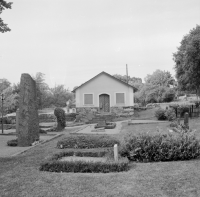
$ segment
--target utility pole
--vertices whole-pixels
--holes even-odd
[[[4,129],[3,120],[3,107],[4,95],[3,94],[1,95],[2,99],[1,97],[2,103],[2,135],[4,133]]]
[[[128,65],[126,63],[126,69],[127,81],[127,85],[128,83]]]

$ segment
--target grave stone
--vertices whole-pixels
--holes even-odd
[[[118,161],[118,145],[116,143],[114,146],[114,160],[117,161]]]
[[[105,127],[106,125],[106,120],[98,120],[97,125],[98,123],[98,127]]]
[[[31,146],[33,142],[39,140],[39,123],[37,106],[36,99],[37,101],[36,92],[36,84],[35,82],[29,74],[22,74],[21,77],[20,86],[20,90],[19,111],[19,123],[17,136],[18,138],[18,146],[23,146],[21,147],[27,146]]]
[[[184,115],[184,123],[185,127],[189,129],[189,114],[186,112]]]

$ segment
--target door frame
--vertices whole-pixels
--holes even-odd
[[[111,109],[111,94],[104,92],[100,93],[99,93],[97,98],[98,108],[100,107],[99,104],[99,96],[103,94],[105,94],[109,95],[109,99],[110,107]],[[110,113],[110,110],[109,111]]]

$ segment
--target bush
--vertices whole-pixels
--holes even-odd
[[[65,115],[65,111],[61,108],[57,107],[56,109],[55,107],[54,114],[56,116],[57,120],[57,131],[59,131],[63,130],[66,126]]]
[[[18,140],[16,139],[11,140],[7,141],[7,145],[10,146],[17,146],[18,144]]]
[[[165,110],[161,108],[158,108],[155,112],[155,116],[156,116],[158,120],[166,120],[167,118],[165,114]]]
[[[174,90],[169,88],[170,89],[166,89],[166,92],[163,93],[162,98],[163,100],[161,101],[166,102],[170,102],[174,100],[176,94]]]
[[[120,142],[116,139],[106,135],[71,135],[73,136],[68,136],[68,137],[63,139],[59,141],[58,140],[57,147],[60,148],[77,148],[84,149],[95,148],[112,147],[116,144],[120,144]]]
[[[165,111],[165,115],[168,121],[172,121],[176,119],[176,114],[174,109],[172,108],[170,108]]]
[[[40,128],[39,131],[40,134],[47,134],[47,130],[44,130]]]
[[[60,161],[61,158],[67,156],[73,156],[74,154],[77,156],[92,156],[97,157],[95,156],[101,157],[105,155],[105,152],[93,153],[95,152],[76,152],[70,151],[72,152],[62,152],[58,154],[52,155],[54,156],[47,161],[41,164],[39,170],[41,171],[60,172],[71,172],[78,173],[76,172],[87,173],[104,173],[115,172],[126,171],[129,169],[129,165],[128,161],[124,159],[117,162],[113,161],[99,162],[81,161]]]
[[[125,139],[125,143],[120,151],[120,155],[128,157],[128,159],[132,161],[147,162],[170,161],[185,160],[194,159],[200,156],[200,145],[199,141],[195,138],[194,132],[192,132],[186,128],[182,127],[178,127],[175,132],[167,134],[161,134],[159,133],[153,136],[148,134],[138,135],[140,136],[129,136],[129,138]]]

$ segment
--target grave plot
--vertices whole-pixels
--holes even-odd
[[[129,163],[128,158],[118,157],[118,146],[120,142],[114,138],[110,136],[100,135],[72,135],[68,137],[61,140],[57,142],[57,148],[66,150],[62,150],[64,151],[54,155],[46,161],[40,165],[40,171],[61,172],[72,172],[93,173],[91,172],[100,173],[117,172],[129,170]],[[73,152],[72,150],[73,147]]]

